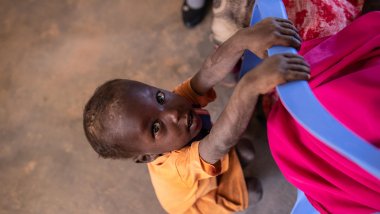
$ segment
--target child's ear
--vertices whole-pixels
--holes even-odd
[[[148,163],[153,161],[159,156],[161,155],[155,154],[141,154],[143,155],[138,155],[133,157],[133,161],[136,163]]]

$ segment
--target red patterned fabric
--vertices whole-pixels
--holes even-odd
[[[355,19],[360,12],[364,2],[364,0],[283,0],[288,14],[288,17],[300,31],[300,35],[304,41],[332,35],[341,30]]]

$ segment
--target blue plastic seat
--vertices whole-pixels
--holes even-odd
[[[297,199],[293,208],[291,212],[293,214],[318,214],[319,212],[310,204],[305,195],[302,191],[298,189],[297,192]]]
[[[277,86],[277,92],[284,106],[296,121],[306,130],[326,145],[353,162],[371,174],[380,179],[380,151],[375,147],[361,138],[361,137],[349,130],[333,117],[320,103],[315,97],[306,81],[297,81]],[[251,26],[263,19],[269,17],[287,18],[285,7],[281,0],[256,0],[252,13]],[[300,213],[304,214],[313,213],[318,213],[307,200],[302,191],[298,190],[297,201],[291,213]],[[240,76],[242,76],[247,72],[260,63],[261,59],[249,51],[244,51],[243,60]],[[269,56],[282,53],[297,53],[295,49],[290,47],[274,46],[267,51]]]

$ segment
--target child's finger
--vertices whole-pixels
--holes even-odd
[[[288,35],[293,36],[301,42],[302,40],[298,33],[292,29],[286,28],[281,28],[279,29],[280,33],[281,33],[285,35]]]
[[[282,54],[283,56],[290,59],[291,58],[299,58],[303,59],[303,57],[297,54],[291,53],[286,53]]]
[[[279,18],[275,18],[276,21],[284,23],[288,23],[292,25],[294,25],[293,22],[287,19]]]
[[[306,80],[310,79],[310,74],[304,72],[300,72],[291,70],[292,71],[287,72],[284,77],[287,82],[291,81],[300,80]]]
[[[296,64],[303,65],[307,67],[311,67],[310,66],[302,57],[291,57],[293,58],[289,58],[287,62],[290,64]]]
[[[306,60],[303,58],[304,57],[298,54],[290,53],[285,53],[282,55],[289,59],[295,58],[303,60]]]
[[[298,33],[299,31],[295,26],[289,23],[285,22],[280,22],[280,26],[283,26],[281,27],[292,29]]]
[[[288,65],[288,70],[290,70],[300,72],[309,74],[310,72],[310,68],[308,66],[299,64],[292,64]]]
[[[281,34],[279,44],[275,44],[277,45],[290,46],[296,48],[298,51],[301,46],[301,42],[297,39],[294,37],[289,35],[285,35]]]
[[[309,68],[310,68],[310,66],[307,61],[303,58],[303,56],[296,54],[287,53],[283,55],[287,58],[287,62],[290,64],[297,64],[305,66]]]

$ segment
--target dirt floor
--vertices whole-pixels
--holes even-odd
[[[164,88],[170,89],[196,72],[205,57],[213,51],[213,46],[209,39],[212,16],[210,14],[202,24],[193,29],[186,29],[181,22],[180,9],[182,1],[166,1],[148,0],[143,1],[121,0],[114,1],[92,0],[28,0],[22,1],[0,0],[0,202],[0,213],[31,213],[35,214],[56,213],[139,213],[165,213],[155,196],[146,166],[132,163],[128,160],[106,160],[99,158],[86,141],[82,127],[82,111],[85,103],[98,85],[109,79],[120,78],[129,78]],[[264,196],[262,201],[245,213],[271,214],[288,213],[294,204],[296,191],[292,186],[286,182],[276,167],[268,149],[264,128],[256,123],[252,128],[256,139],[257,159],[252,165],[252,172],[262,180],[264,188]],[[231,87],[221,85],[216,87],[219,97],[217,101],[208,107],[214,119],[218,116],[232,91]]]

